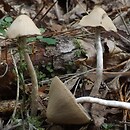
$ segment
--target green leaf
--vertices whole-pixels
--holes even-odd
[[[108,124],[104,123],[103,125],[102,123],[102,127],[105,129],[109,128],[108,127]]]
[[[2,20],[4,19],[0,19],[0,27],[4,21]]]
[[[6,31],[2,28],[0,28],[0,32],[4,37],[6,35]]]
[[[4,20],[9,23],[11,23],[13,21],[12,17],[8,17],[10,16],[6,17],[5,16]]]
[[[10,17],[7,17],[0,19],[0,28],[4,30],[4,29],[8,29],[6,28],[8,27],[12,24],[10,23],[14,20]]]
[[[104,130],[108,130],[112,128],[114,126],[110,123],[106,124],[108,123],[103,123],[102,126]]]
[[[35,37],[39,40],[43,39],[43,36],[37,36]]]
[[[1,20],[1,24],[2,26],[6,26],[7,24],[7,22],[3,20]]]
[[[42,36],[36,36],[36,40],[37,38],[40,42],[44,42],[48,44],[49,45],[55,45],[56,43],[56,39],[52,38],[45,38]]]
[[[30,43],[28,42],[32,42],[36,41],[36,37],[29,37],[31,38],[28,38],[27,37],[26,42]]]
[[[41,42],[45,42],[49,45],[56,45],[56,39],[52,38],[44,38],[40,39]]]
[[[41,33],[44,33],[45,31],[45,29],[43,28],[39,28]]]
[[[51,74],[53,71],[53,69],[49,66],[47,66],[46,68]]]

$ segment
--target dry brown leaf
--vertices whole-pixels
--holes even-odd
[[[64,81],[66,82],[64,83],[69,90],[71,90],[74,86],[79,78],[80,77],[75,77],[77,78],[73,78],[66,80],[68,81]]]
[[[120,87],[119,78],[121,77],[118,76],[116,77],[111,81],[107,84],[110,89],[115,91],[119,89]]]
[[[84,40],[78,39],[78,40],[80,44],[81,48],[83,48],[85,51],[88,59],[94,57],[95,57],[96,53],[96,50],[94,46],[94,42],[93,39],[88,38]]]
[[[84,13],[85,13],[86,4],[82,2],[82,4],[80,1],[80,4],[78,4],[70,11],[64,15],[64,18],[67,23],[70,19],[71,21],[76,19],[78,14],[78,16],[79,16]]]
[[[50,30],[54,32],[61,32],[63,27],[64,26],[62,26],[59,24],[53,22],[51,25]]]
[[[93,119],[96,126],[96,127],[100,127],[104,122],[105,118],[104,119],[104,115],[106,115],[106,110],[105,112],[106,107],[104,106],[99,105],[97,104],[93,104],[92,108],[91,109]]]
[[[116,45],[114,41],[106,38],[104,41],[106,44],[109,50],[108,49],[109,53],[115,54],[116,53],[122,52],[122,50],[118,47]]]

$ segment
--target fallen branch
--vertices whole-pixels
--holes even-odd
[[[130,103],[126,102],[117,101],[113,100],[106,100],[92,97],[81,97],[76,99],[77,103],[83,103],[87,102],[92,103],[96,103],[101,105],[113,107],[117,107],[125,109],[129,109],[130,111]]]

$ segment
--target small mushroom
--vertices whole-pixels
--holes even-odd
[[[102,27],[107,31],[112,31],[117,32],[117,30],[114,24],[113,23],[113,22],[104,10],[99,6],[95,6],[94,9],[90,12],[91,13],[85,16],[81,19],[79,24],[82,26],[86,26],[97,27],[101,26]]]
[[[64,84],[58,77],[54,77],[50,86],[49,96],[49,100],[47,110],[47,117],[48,121],[52,122],[56,124],[85,124],[89,122],[90,121],[90,117],[89,116],[83,107],[82,107],[78,104],[77,103],[74,97],[70,91],[67,88]]]
[[[36,35],[41,35],[40,31],[36,26],[34,22],[33,22],[31,18],[26,15],[21,15],[17,17],[13,22],[7,31],[7,34],[8,38],[16,38],[26,36],[24,37]]]
[[[101,41],[100,31],[102,26],[106,31],[112,31],[117,32],[117,30],[115,26],[110,18],[107,14],[101,7],[97,6],[95,6],[93,10],[92,9],[91,13],[85,16],[80,20],[79,24],[82,26],[88,26],[95,27],[95,42],[97,53],[97,70],[96,74],[97,76],[94,87],[90,95],[93,96],[94,96],[98,95],[98,91],[101,83],[102,81],[103,64],[103,51]]]
[[[17,38],[19,47],[23,52],[25,63],[26,61],[27,66],[31,79],[32,85],[31,104],[31,115],[36,115],[37,111],[37,106],[38,90],[38,83],[36,73],[31,60],[29,55],[27,51],[28,51],[27,48],[26,41],[26,37],[31,36],[37,35],[41,35],[40,30],[39,30],[31,19],[31,18],[26,15],[21,15],[17,17],[11,25],[7,31],[7,37],[12,39]]]

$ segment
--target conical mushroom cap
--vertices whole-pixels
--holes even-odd
[[[36,26],[34,22],[33,22],[31,18],[26,15],[21,15],[17,17],[13,22],[7,31],[7,37],[11,38],[15,38],[23,36],[36,35],[41,35],[40,31]]]
[[[91,13],[85,16],[80,20],[79,24],[82,26],[89,26],[96,27],[100,26],[102,27],[107,31],[112,31],[117,32],[117,30],[114,24],[113,25],[113,21],[109,18],[111,17],[108,17],[107,13],[100,7],[99,6],[95,6],[93,10],[92,9]]]
[[[74,97],[71,93],[66,87],[63,83],[58,77],[54,77],[51,84],[49,94],[49,100],[47,110],[47,117],[48,121],[58,124],[85,124],[89,122],[90,120],[90,118],[87,113],[86,114],[84,109],[77,104]]]

